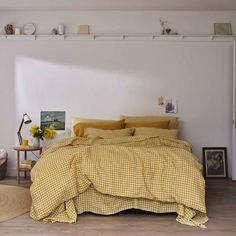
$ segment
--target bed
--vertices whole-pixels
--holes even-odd
[[[128,209],[138,209],[158,213],[176,212],[177,216],[176,220],[181,223],[193,226],[205,227],[204,224],[207,220],[205,204],[205,182],[201,172],[202,167],[197,158],[191,152],[191,145],[184,141],[167,137],[144,135],[134,136],[103,138],[97,136],[91,137],[74,137],[58,141],[46,149],[37,163],[31,171],[32,184],[31,189],[32,203],[30,215],[34,220],[42,220],[46,222],[66,222],[71,223],[76,222],[78,213],[91,212],[104,215],[110,215]]]

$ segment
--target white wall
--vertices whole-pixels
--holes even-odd
[[[157,105],[157,98],[160,96],[177,98],[179,105],[179,110],[181,137],[192,143],[194,152],[201,159],[201,147],[206,146],[227,146],[229,153],[229,166],[231,171],[231,139],[232,99],[232,43],[216,42],[160,42],[90,41],[81,42],[63,41],[0,41],[0,75],[1,80],[0,93],[0,106],[1,110],[0,123],[0,145],[8,150],[10,157],[8,174],[15,175],[15,158],[12,148],[16,143],[16,132],[23,112],[28,112],[36,125],[39,121],[39,114],[41,110],[66,110],[67,129],[70,125],[70,116],[77,115],[82,117],[111,118],[119,118],[120,114],[136,115],[159,114],[163,112]],[[195,34],[202,34],[213,33],[213,22],[231,22],[235,31],[236,21],[235,12],[0,12],[0,32],[7,22],[21,27],[26,22],[36,22],[39,33],[47,33],[59,23],[64,23],[67,27],[67,33],[75,33],[79,24],[88,23],[91,27],[92,32],[115,33],[123,32],[132,33],[147,33],[160,32],[159,17],[169,19],[172,27],[180,33]],[[24,125],[23,134],[28,138],[28,130],[30,126]],[[60,133],[60,137],[66,137],[67,133]]]

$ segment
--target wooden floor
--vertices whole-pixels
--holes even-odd
[[[176,215],[174,214],[156,214],[145,212],[132,210],[123,212],[112,216],[100,216],[87,213],[79,216],[77,223],[73,224],[58,223],[54,224],[47,224],[40,222],[36,222],[29,218],[29,213],[8,221],[0,223],[0,236],[8,235],[9,236],[44,236],[56,236],[65,235],[76,236],[134,236],[165,236],[169,235],[180,236],[191,236],[195,235],[206,236],[236,236],[236,182],[229,180],[221,179],[207,180],[207,206],[209,221],[207,224],[207,229],[202,229],[183,225],[175,221]],[[0,184],[7,184],[16,185],[16,180],[9,178],[3,181],[0,181]],[[24,181],[21,185],[26,187],[30,184]]]

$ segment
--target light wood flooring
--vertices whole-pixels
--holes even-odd
[[[110,216],[101,216],[89,213],[85,213],[79,216],[77,222],[73,224],[58,223],[52,224],[47,224],[40,222],[33,221],[28,214],[23,215],[14,219],[0,223],[0,236],[8,235],[9,236],[44,236],[58,236],[62,235],[79,236],[153,236],[167,236],[171,235],[178,236],[236,236],[236,183],[228,179],[212,179],[207,181],[207,206],[209,221],[207,224],[207,229],[204,229],[183,225],[175,221],[176,214],[157,214],[133,210],[123,212]],[[0,183],[1,184],[17,185],[15,179],[8,178]],[[22,181],[21,186],[29,187],[29,182],[25,181]]]

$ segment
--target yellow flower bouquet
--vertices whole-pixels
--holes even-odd
[[[30,135],[35,138],[37,138],[42,140],[47,139],[54,139],[56,137],[57,133],[56,131],[51,129],[47,127],[44,127],[34,126],[32,127],[31,127],[30,131]]]

